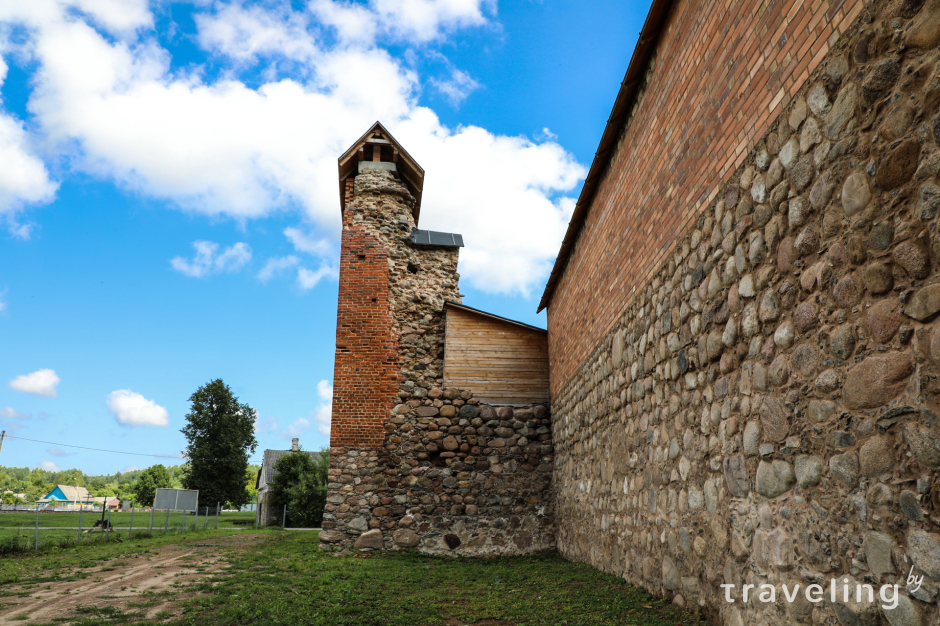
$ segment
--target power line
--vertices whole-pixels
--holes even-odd
[[[99,449],[88,447],[31,439],[7,434],[6,439],[15,439],[46,444],[80,449],[92,451],[112,453],[139,456],[159,458],[177,459],[185,461],[193,460],[184,457],[168,455],[161,455],[111,450]],[[214,461],[215,459],[204,459]]]

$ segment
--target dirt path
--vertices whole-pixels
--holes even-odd
[[[185,597],[182,593],[186,586],[221,570],[227,563],[226,554],[252,545],[261,539],[262,535],[251,534],[192,541],[163,546],[133,557],[121,557],[116,560],[102,563],[103,567],[84,570],[90,576],[81,580],[63,581],[34,585],[15,585],[6,590],[30,593],[28,597],[3,597],[4,608],[0,613],[0,625],[59,621],[63,618],[99,617],[131,614],[140,619],[164,618],[179,615],[179,603]],[[192,597],[192,593],[186,593],[185,598]]]

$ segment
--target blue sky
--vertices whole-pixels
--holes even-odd
[[[148,3],[144,0],[0,0],[0,424],[10,435],[53,443],[7,439],[0,454],[0,465],[73,468],[99,474],[177,460],[84,451],[61,444],[156,455],[178,456],[189,394],[219,376],[259,413],[259,450],[286,447],[295,435],[308,450],[326,446],[335,333],[339,215],[336,157],[379,118],[427,171],[421,226],[464,234],[460,271],[464,303],[544,327],[535,307],[648,10],[649,2],[433,0]]]

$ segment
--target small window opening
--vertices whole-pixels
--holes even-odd
[[[360,255],[357,255],[359,260],[365,260],[366,256],[367,255],[362,254],[358,254]]]
[[[415,274],[417,273],[419,268],[416,264],[412,263],[408,263],[407,265],[407,269],[410,273]]]
[[[377,302],[377,298],[373,298],[371,299],[373,303]]]

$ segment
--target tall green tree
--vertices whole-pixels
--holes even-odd
[[[238,508],[249,501],[245,478],[249,458],[258,446],[254,433],[256,411],[247,404],[240,403],[231,390],[220,378],[200,387],[190,398],[191,410],[186,416],[187,424],[181,431],[189,443],[184,453],[188,460],[189,470],[183,478],[183,487],[187,489],[198,489],[200,506],[211,506],[218,502],[226,503]]]
[[[311,528],[320,526],[326,502],[329,464],[329,449],[324,449],[314,457],[304,451],[283,455],[275,462],[274,469],[275,476],[272,491],[272,500],[277,510],[287,505],[287,523],[292,527]],[[271,521],[277,523],[279,516],[275,515]]]
[[[170,488],[172,483],[170,473],[166,467],[161,464],[157,464],[143,471],[133,485],[131,492],[136,503],[142,506],[153,506],[156,492],[157,488]]]

